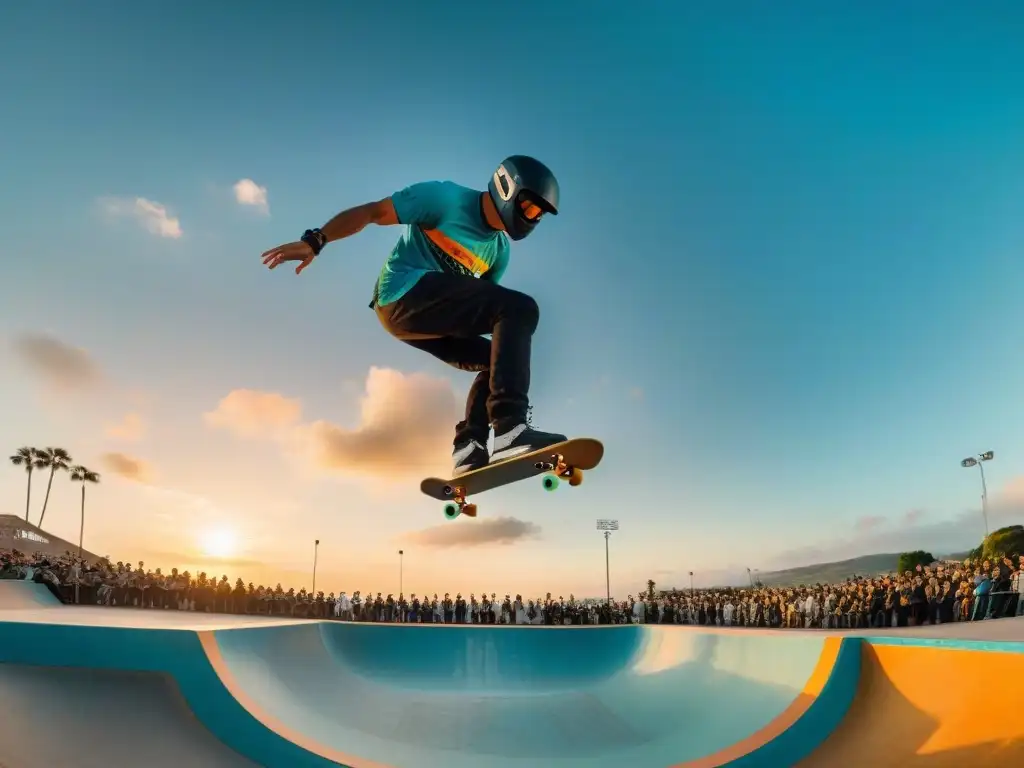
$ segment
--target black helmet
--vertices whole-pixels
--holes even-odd
[[[489,193],[510,238],[514,240],[521,240],[531,233],[537,223],[537,219],[528,219],[525,215],[522,206],[524,199],[535,204],[544,212],[557,215],[559,200],[559,185],[553,173],[543,163],[529,156],[517,155],[506,158],[495,172],[488,186]]]

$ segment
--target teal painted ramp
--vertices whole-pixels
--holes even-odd
[[[828,658],[823,680],[836,686],[830,704],[804,690],[821,666],[826,644],[842,645],[823,636],[701,632],[679,627],[532,628],[345,625],[324,623],[215,632],[220,674],[241,704],[272,730],[327,758],[356,765],[360,757],[389,766],[521,766],[525,764],[610,766],[668,766],[714,756],[774,725],[799,701],[806,705],[793,721],[826,714],[834,726],[853,698],[858,659],[855,647]],[[832,728],[804,735],[786,748],[793,754],[811,750]],[[752,759],[762,745],[755,740],[749,750],[750,765],[779,765]]]
[[[228,766],[257,764],[285,768],[334,765],[445,768],[504,768],[534,766],[662,767],[667,766],[777,766],[791,764],[820,745],[844,715],[853,697],[859,671],[859,641],[822,635],[699,630],[682,627],[637,626],[561,628],[345,624],[330,622],[253,622],[235,629],[189,625],[181,614],[160,617],[171,629],[95,625],[106,616],[131,617],[126,609],[48,609],[24,620],[14,610],[0,622],[0,698],[16,690],[29,697],[60,697],[62,685],[82,687],[82,674],[95,681],[96,713],[105,712],[104,692],[131,702],[133,716],[159,709],[167,738],[190,741],[201,753],[173,758],[170,747],[144,761],[155,768],[177,764]],[[100,741],[84,744],[103,765]],[[20,736],[25,744],[34,741],[23,717]],[[178,720],[201,729],[202,737],[194,730],[176,730]],[[171,717],[168,700],[189,717]],[[59,722],[65,712],[48,710]],[[0,742],[10,736],[0,724]],[[45,733],[33,742],[45,746]]]

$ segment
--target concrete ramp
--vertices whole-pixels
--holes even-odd
[[[569,628],[468,627],[275,621],[124,609],[65,608],[6,611],[0,621],[0,762],[6,768],[103,764],[245,766],[250,761],[272,768],[347,766],[354,768],[524,768],[533,766],[610,768],[844,766],[959,766],[1024,762],[1024,721],[1012,713],[1024,671],[1024,643],[945,639],[892,632],[881,638],[797,631],[708,630],[669,626]],[[1024,637],[1024,622],[990,622],[1004,637]],[[133,741],[159,723],[160,738]],[[60,738],[74,745],[74,759],[61,750]],[[128,726],[105,728],[107,717]]]
[[[963,642],[935,640],[900,641],[896,638],[877,638],[861,644],[861,673],[855,700],[846,717],[817,751],[800,764],[800,768],[830,768],[865,765],[887,768],[955,768],[1024,765],[1024,717],[1020,717],[1021,687],[1024,677],[1024,642]]]
[[[204,647],[225,686],[249,713],[275,733],[328,760],[346,765],[443,766],[520,766],[524,763],[602,766],[720,765],[747,755],[751,765],[779,765],[773,757],[780,749],[791,755],[807,754],[839,721],[854,696],[859,658],[856,646],[844,651],[842,639],[824,637],[689,632],[675,628],[625,626],[600,629],[564,629],[353,625],[323,624],[276,628],[218,631],[204,637]]]
[[[114,766],[143,766],[150,768],[258,768],[257,764],[248,760],[214,737],[197,719],[187,705],[175,681],[164,675],[113,670],[76,669],[0,664],[0,766],[7,768],[37,768],[41,766],[72,766],[76,768],[110,768]]]
[[[9,610],[32,610],[46,608],[60,607],[62,604],[45,585],[27,581],[13,580],[0,580],[0,611]]]

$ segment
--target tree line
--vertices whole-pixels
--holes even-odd
[[[25,521],[30,524],[33,473],[38,472],[48,472],[46,489],[37,526],[42,528],[54,479],[58,472],[67,473],[71,482],[81,483],[81,509],[84,518],[85,490],[87,484],[96,484],[100,482],[100,474],[81,465],[76,465],[68,451],[57,447],[38,448],[30,447],[22,447],[9,457],[14,466],[23,468],[27,475],[26,492]]]

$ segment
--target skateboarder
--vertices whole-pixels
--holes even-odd
[[[320,228],[306,230],[300,240],[273,248],[262,255],[263,264],[272,269],[285,262],[297,260],[296,275],[308,267],[326,244],[354,235],[369,225],[405,225],[405,230],[391,251],[376,282],[370,305],[384,329],[396,338],[459,369],[478,373],[468,393],[464,419],[456,425],[453,452],[454,476],[565,440],[565,435],[534,430],[529,422],[530,347],[539,319],[539,307],[532,297],[499,284],[509,260],[510,241],[527,237],[545,214],[558,215],[559,185],[553,173],[541,162],[525,155],[510,156],[496,169],[485,193],[447,181],[418,182],[384,199],[344,210]],[[491,426],[494,430],[493,451],[489,457],[486,446]]]

